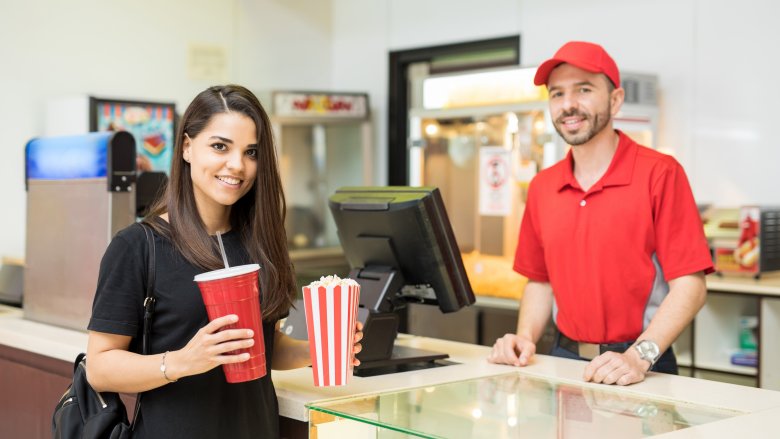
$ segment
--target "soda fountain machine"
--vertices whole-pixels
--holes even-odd
[[[32,320],[85,331],[89,319],[102,255],[114,234],[135,221],[136,144],[133,135],[125,131],[89,133],[81,135],[35,138],[28,142],[25,151],[27,203],[26,246],[23,311],[25,318]]]

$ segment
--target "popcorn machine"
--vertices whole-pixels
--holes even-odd
[[[288,247],[301,285],[317,279],[325,272],[347,276],[349,269],[340,246],[334,221],[328,209],[327,199],[337,188],[345,186],[364,186],[373,184],[373,149],[368,97],[366,93],[337,93],[277,91],[272,94],[272,111],[271,120],[277,143],[281,178],[287,201],[287,221]]]

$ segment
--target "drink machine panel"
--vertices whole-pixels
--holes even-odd
[[[23,308],[25,318],[84,331],[90,315],[101,258],[110,240],[115,233],[135,221],[135,185],[136,151],[135,140],[131,134],[122,131],[93,133],[71,136],[36,138],[27,143],[25,155],[27,194],[26,259]]]

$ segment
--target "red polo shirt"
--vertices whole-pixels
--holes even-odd
[[[619,130],[619,144],[606,174],[585,193],[573,175],[573,158],[570,151],[565,159],[538,174],[530,185],[513,269],[532,280],[551,283],[557,308],[556,324],[567,337],[583,342],[606,343],[633,341],[640,335],[647,322],[668,290],[668,280],[701,271],[712,272],[712,261],[699,213],[684,171],[674,158],[637,144]]]

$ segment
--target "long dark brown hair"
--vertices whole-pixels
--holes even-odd
[[[184,134],[193,139],[205,128],[214,115],[237,111],[253,120],[257,131],[257,175],[253,188],[232,206],[230,214],[231,228],[239,233],[240,239],[252,261],[260,263],[264,319],[278,318],[287,313],[296,296],[294,275],[288,252],[284,226],[286,205],[277,164],[276,150],[269,118],[256,96],[244,87],[236,85],[211,87],[197,95],[185,111],[177,130],[169,182],[163,195],[152,206],[145,220],[160,234],[169,238],[177,250],[191,263],[206,270],[218,269],[223,267],[217,243],[209,234],[197,210],[190,173],[190,164],[183,159]],[[169,222],[154,220],[163,213],[168,213]]]

